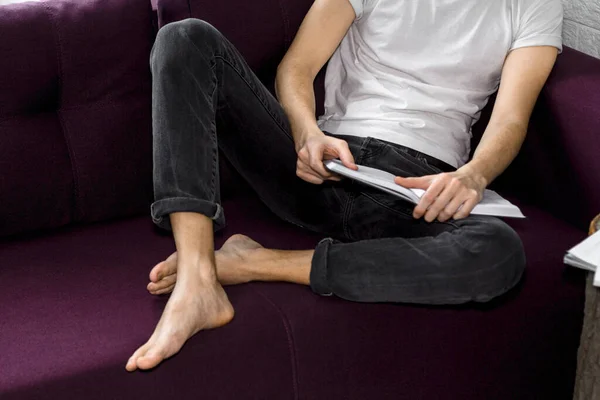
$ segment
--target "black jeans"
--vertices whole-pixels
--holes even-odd
[[[322,295],[335,295],[352,301],[452,304],[474,301],[487,301],[507,291],[518,282],[524,270],[525,260],[522,244],[516,233],[502,221],[494,217],[471,216],[465,219],[430,223],[412,218],[412,205],[396,197],[348,180],[314,185],[297,178],[295,170],[297,156],[286,115],[278,102],[260,82],[231,43],[211,25],[200,20],[190,19],[167,25],[160,30],[152,52],[153,97],[154,173],[155,200],[151,209],[153,222],[170,230],[169,213],[185,211],[201,213],[213,219],[216,229],[224,225],[224,217],[220,202],[218,163],[219,149],[271,210],[282,219],[329,237],[318,244],[313,257],[310,278],[312,291]],[[343,137],[348,143],[357,163],[387,170],[397,175],[412,176],[439,173],[446,167],[444,163],[410,149],[371,138],[348,137]]]

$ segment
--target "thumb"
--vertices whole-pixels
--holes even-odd
[[[432,180],[432,176],[428,176],[416,177],[403,177],[397,176],[394,181],[397,184],[407,188],[414,188],[418,189],[427,190],[430,185]]]
[[[337,146],[337,150],[339,158],[342,162],[344,166],[353,170],[359,170],[355,163],[354,158],[349,148],[348,144],[344,140]]]

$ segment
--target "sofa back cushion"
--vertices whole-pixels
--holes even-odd
[[[37,3],[14,4],[0,7],[0,91],[0,236],[56,227],[75,222],[89,222],[146,212],[151,198],[151,83],[148,59],[154,35],[150,3],[146,0],[53,0]]]

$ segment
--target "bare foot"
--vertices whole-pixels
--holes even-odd
[[[223,285],[231,285],[249,282],[250,278],[247,273],[243,270],[244,261],[251,251],[264,247],[245,235],[237,234],[230,237],[215,254],[217,275],[219,282]],[[177,252],[174,252],[164,261],[156,265],[150,272],[150,282],[147,287],[148,291],[153,294],[158,295],[173,292],[177,278]]]
[[[219,282],[187,282],[182,282],[174,291],[167,304],[161,318],[149,340],[134,353],[127,362],[126,369],[131,372],[139,368],[144,370],[153,368],[166,359],[176,354],[190,337],[202,330],[216,328],[226,324],[231,321],[234,315],[234,310]]]

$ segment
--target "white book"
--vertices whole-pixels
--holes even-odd
[[[365,166],[358,165],[358,171],[347,168],[338,160],[329,160],[324,162],[326,168],[338,174],[361,182],[402,198],[416,205],[425,191],[420,189],[406,188],[394,182],[395,176],[385,171]],[[484,190],[483,198],[474,208],[470,214],[518,218],[525,218],[520,209],[505,199],[495,192],[490,190]]]
[[[585,239],[580,243],[569,250],[567,252],[564,258],[564,262],[569,265],[595,272],[593,286],[600,286],[600,231],[599,231]]]

